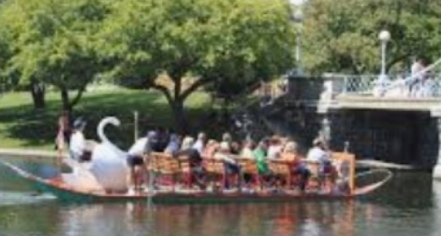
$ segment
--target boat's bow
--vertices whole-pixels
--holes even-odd
[[[367,171],[356,175],[355,178],[355,182],[358,186],[355,189],[353,193],[354,196],[364,195],[372,192],[378,189],[388,182],[393,176],[393,174],[390,170],[386,169],[375,169],[373,170]],[[367,182],[368,183],[363,183],[363,182]]]

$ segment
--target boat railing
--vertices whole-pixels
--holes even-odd
[[[212,158],[205,158],[202,163],[203,166],[208,177],[207,181],[213,188],[217,183],[221,183],[219,186],[221,190],[223,190],[225,186],[226,178],[226,171],[224,163],[222,160],[220,160]]]
[[[335,182],[336,179],[346,183],[348,193],[353,194],[355,189],[355,155],[345,152],[332,152],[331,157],[332,165],[336,171],[326,175],[321,175],[321,167],[320,163],[307,160],[299,157],[295,157],[291,160],[276,160],[272,159],[267,161],[268,167],[273,176],[277,177],[282,180],[289,189],[293,183],[297,183],[299,178],[298,173],[293,175],[293,168],[295,165],[304,164],[310,172],[312,177],[321,181],[328,181]],[[192,164],[190,160],[187,156],[181,156],[176,158],[170,155],[162,153],[152,153],[149,159],[147,169],[154,172],[160,176],[171,178],[171,184],[174,185],[177,176],[181,176],[180,180],[186,183],[187,187],[191,188],[192,170]],[[221,182],[221,189],[223,189],[226,182],[227,176],[224,161],[213,158],[203,157],[202,165],[207,176],[207,181],[211,184]],[[244,174],[251,175],[256,185],[262,187],[263,180],[259,174],[257,163],[254,159],[246,158],[238,156],[234,156],[236,162],[241,168],[240,174],[242,179]]]

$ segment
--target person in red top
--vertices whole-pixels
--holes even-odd
[[[69,112],[67,111],[62,111],[58,119],[57,128],[57,134],[55,142],[55,149],[59,151],[61,157],[61,154],[65,147],[65,144],[69,144],[70,139],[71,129],[69,120]]]
[[[71,132],[71,128],[70,121],[69,111],[63,110],[58,120],[58,130],[59,134],[63,136],[64,142],[66,142],[68,145],[70,141]]]

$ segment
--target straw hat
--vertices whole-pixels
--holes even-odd
[[[222,137],[222,141],[229,142],[233,141],[232,140],[232,138],[230,134],[228,133],[224,133]]]
[[[197,140],[201,140],[206,138],[206,137],[205,133],[201,132],[202,133],[199,133],[197,138],[199,139]]]
[[[194,143],[194,138],[188,136],[186,137],[185,137],[182,143],[181,149],[187,149],[192,147]]]

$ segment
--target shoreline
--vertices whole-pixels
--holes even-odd
[[[49,151],[32,149],[20,148],[0,148],[0,156],[17,157],[23,157],[44,158],[57,158],[59,154],[55,151]],[[65,157],[68,155],[64,154],[62,155]]]

